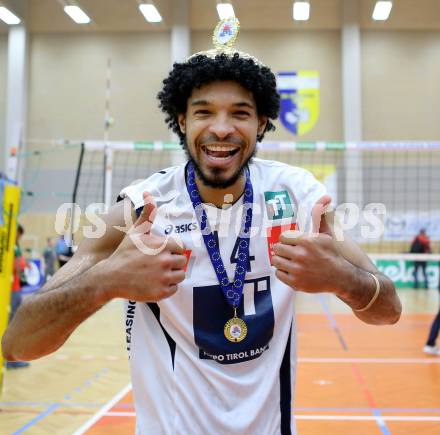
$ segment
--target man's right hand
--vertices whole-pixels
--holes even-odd
[[[145,302],[154,302],[170,296],[177,291],[177,284],[185,279],[184,267],[187,259],[183,254],[183,248],[174,240],[152,235],[150,231],[156,208],[155,204],[150,195],[145,194],[143,212],[125,235],[118,230],[124,223],[124,207],[132,204],[127,200],[117,204],[102,218],[106,226],[106,232],[103,237],[83,240],[71,260],[56,272],[40,291],[25,300],[9,325],[2,338],[2,350],[6,359],[11,361],[35,359],[53,352],[63,344],[78,325],[93,314],[111,299],[118,297]]]
[[[153,198],[149,193],[144,192],[144,206],[140,215],[111,256],[101,262],[100,271],[108,278],[103,286],[109,299],[117,297],[144,302],[155,302],[173,295],[177,290],[177,284],[186,279],[184,270],[187,260],[184,254],[184,245],[169,237],[162,237],[154,235],[150,232],[157,208]]]

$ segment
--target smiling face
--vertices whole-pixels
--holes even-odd
[[[239,178],[244,168],[253,155],[256,147],[257,135],[262,134],[267,122],[267,118],[257,114],[257,108],[252,93],[233,81],[215,81],[193,90],[187,102],[187,110],[185,114],[179,114],[179,125],[186,138],[186,149],[190,158],[194,163],[198,176],[205,185],[216,188],[225,188],[233,185]]]

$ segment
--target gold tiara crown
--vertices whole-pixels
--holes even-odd
[[[214,30],[212,37],[212,41],[215,48],[205,51],[201,51],[193,54],[186,60],[189,60],[197,56],[202,55],[210,58],[214,58],[218,55],[224,54],[231,58],[234,54],[238,54],[240,58],[250,59],[260,66],[266,66],[255,57],[247,53],[235,49],[234,45],[238,37],[240,26],[239,20],[235,17],[230,17],[219,21]]]

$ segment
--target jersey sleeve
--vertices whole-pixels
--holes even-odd
[[[159,207],[159,203],[167,202],[179,194],[179,192],[175,189],[173,180],[178,170],[183,171],[182,165],[164,169],[152,175],[145,179],[135,181],[128,186],[121,190],[118,196],[118,200],[129,198],[136,210],[144,206],[143,193],[146,192],[150,193]]]
[[[311,214],[313,207],[321,197],[327,194],[327,190],[325,186],[315,178],[313,174],[306,170],[302,170],[297,184],[291,188],[294,190],[298,208],[298,229],[301,231],[309,231],[311,228]]]
[[[127,198],[132,202],[135,209],[141,208],[144,204],[143,196],[143,192],[146,191],[150,192],[151,186],[148,179],[134,182],[132,184],[122,189],[118,196],[118,199],[122,199]]]

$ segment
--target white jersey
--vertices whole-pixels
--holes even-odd
[[[143,205],[142,191],[149,191],[156,199],[158,210],[152,229],[154,234],[178,237],[183,241],[189,259],[185,278],[173,296],[157,303],[126,302],[126,334],[131,366],[133,390],[137,417],[136,434],[204,435],[235,434],[270,435],[295,433],[294,419],[291,414],[296,363],[296,347],[294,306],[295,292],[276,278],[275,269],[271,264],[271,245],[278,240],[280,232],[298,225],[302,230],[309,224],[312,206],[325,192],[325,188],[307,171],[278,162],[255,159],[249,166],[254,193],[253,217],[250,242],[250,259],[238,316],[247,323],[247,336],[243,341],[235,343],[227,340],[224,334],[224,325],[234,314],[222,292],[208,255],[185,183],[185,165],[168,168],[139,183],[123,189],[121,197],[129,197],[138,213]],[[221,209],[206,204],[209,223],[219,241],[221,256],[229,278],[233,281],[237,251],[236,242],[244,204],[242,198],[231,206]]]

